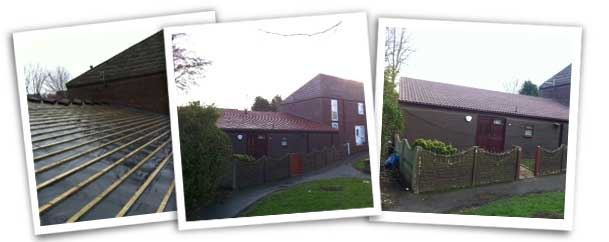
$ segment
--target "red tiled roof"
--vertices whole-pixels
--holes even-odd
[[[568,120],[569,114],[569,109],[552,99],[522,95],[501,92],[474,88],[402,77],[400,81],[399,90],[399,101],[407,103],[429,105],[447,108],[454,108],[470,110],[505,114],[530,117],[563,120]]]
[[[224,109],[222,114],[216,123],[217,127],[223,129],[246,130],[265,130],[288,131],[328,132],[337,132],[337,130],[322,124],[304,119],[296,116],[281,112],[271,112],[247,111],[232,109]]]
[[[284,99],[283,104],[290,103],[321,97],[334,98],[348,100],[364,101],[364,90],[363,83],[351,80],[344,79],[324,74],[319,74],[309,81],[286,98]]]

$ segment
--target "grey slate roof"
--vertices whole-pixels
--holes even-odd
[[[96,83],[110,82],[115,80],[152,74],[165,72],[165,59],[164,46],[163,31],[160,31],[123,51],[68,82],[67,88]]]
[[[521,95],[461,86],[417,79],[412,78],[402,77],[400,81],[399,90],[399,101],[406,103],[428,105],[439,107],[469,110],[539,118],[562,120],[568,121],[569,109],[558,102],[551,99]]]
[[[364,90],[363,83],[351,80],[344,79],[324,74],[318,74],[318,75],[298,89],[282,101],[284,104],[322,97],[334,98],[350,100],[364,101]]]
[[[572,65],[570,63],[569,65],[553,76],[542,84],[541,84],[539,88],[541,89],[548,88],[554,86],[559,86],[567,84],[570,84],[571,80],[571,69]]]

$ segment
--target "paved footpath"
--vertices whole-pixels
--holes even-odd
[[[386,209],[390,211],[413,212],[436,213],[446,213],[458,209],[475,206],[479,206],[498,199],[531,193],[535,193],[555,191],[565,191],[565,174],[557,175],[538,177],[520,180],[515,182],[490,185],[473,188],[462,189],[448,192],[415,194],[409,191],[398,191],[395,189],[391,189],[392,196],[396,197],[397,203],[390,208]]]
[[[350,156],[335,167],[324,169],[297,177],[294,177],[273,183],[266,184],[233,192],[223,203],[213,205],[204,209],[196,211],[189,220],[202,220],[226,218],[236,217],[250,206],[260,200],[278,191],[292,187],[296,185],[312,181],[346,177],[366,179],[370,179],[370,174],[365,174],[352,167],[355,162],[368,156],[368,152],[361,152]]]

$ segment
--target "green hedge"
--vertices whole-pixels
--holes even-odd
[[[191,210],[211,204],[215,199],[217,189],[225,167],[230,162],[232,151],[232,145],[230,139],[221,129],[217,128],[215,124],[220,115],[220,110],[212,106],[201,107],[198,102],[194,102],[189,105],[178,108],[178,117],[180,136],[180,142],[182,162],[182,169],[186,209]]]
[[[418,139],[414,141],[413,147],[418,146],[426,150],[433,152],[437,154],[446,155],[450,155],[458,153],[458,149],[449,144],[447,144],[441,141],[434,139]]]

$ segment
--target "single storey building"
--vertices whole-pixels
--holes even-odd
[[[257,158],[264,156],[278,157],[290,153],[307,153],[312,151],[339,145],[338,135],[338,131],[327,126],[296,116],[287,113],[277,112],[265,112],[230,109],[222,109],[222,113],[216,124],[216,125],[227,133],[231,139],[233,147],[233,153],[240,154],[247,154]]]
[[[90,100],[94,102],[136,108],[159,113],[168,114],[168,101],[164,46],[163,31],[160,31],[119,53],[68,82],[66,85],[68,90],[67,96],[71,99]]]
[[[569,108],[555,100],[549,98],[535,97],[487,90],[403,77],[399,84],[399,102],[404,115],[405,131],[404,135],[410,142],[420,138],[441,140],[463,150],[475,145],[492,152],[501,152],[511,149],[513,145],[522,146],[524,158],[532,158],[537,145],[549,149],[557,148],[562,144],[567,144]]]

